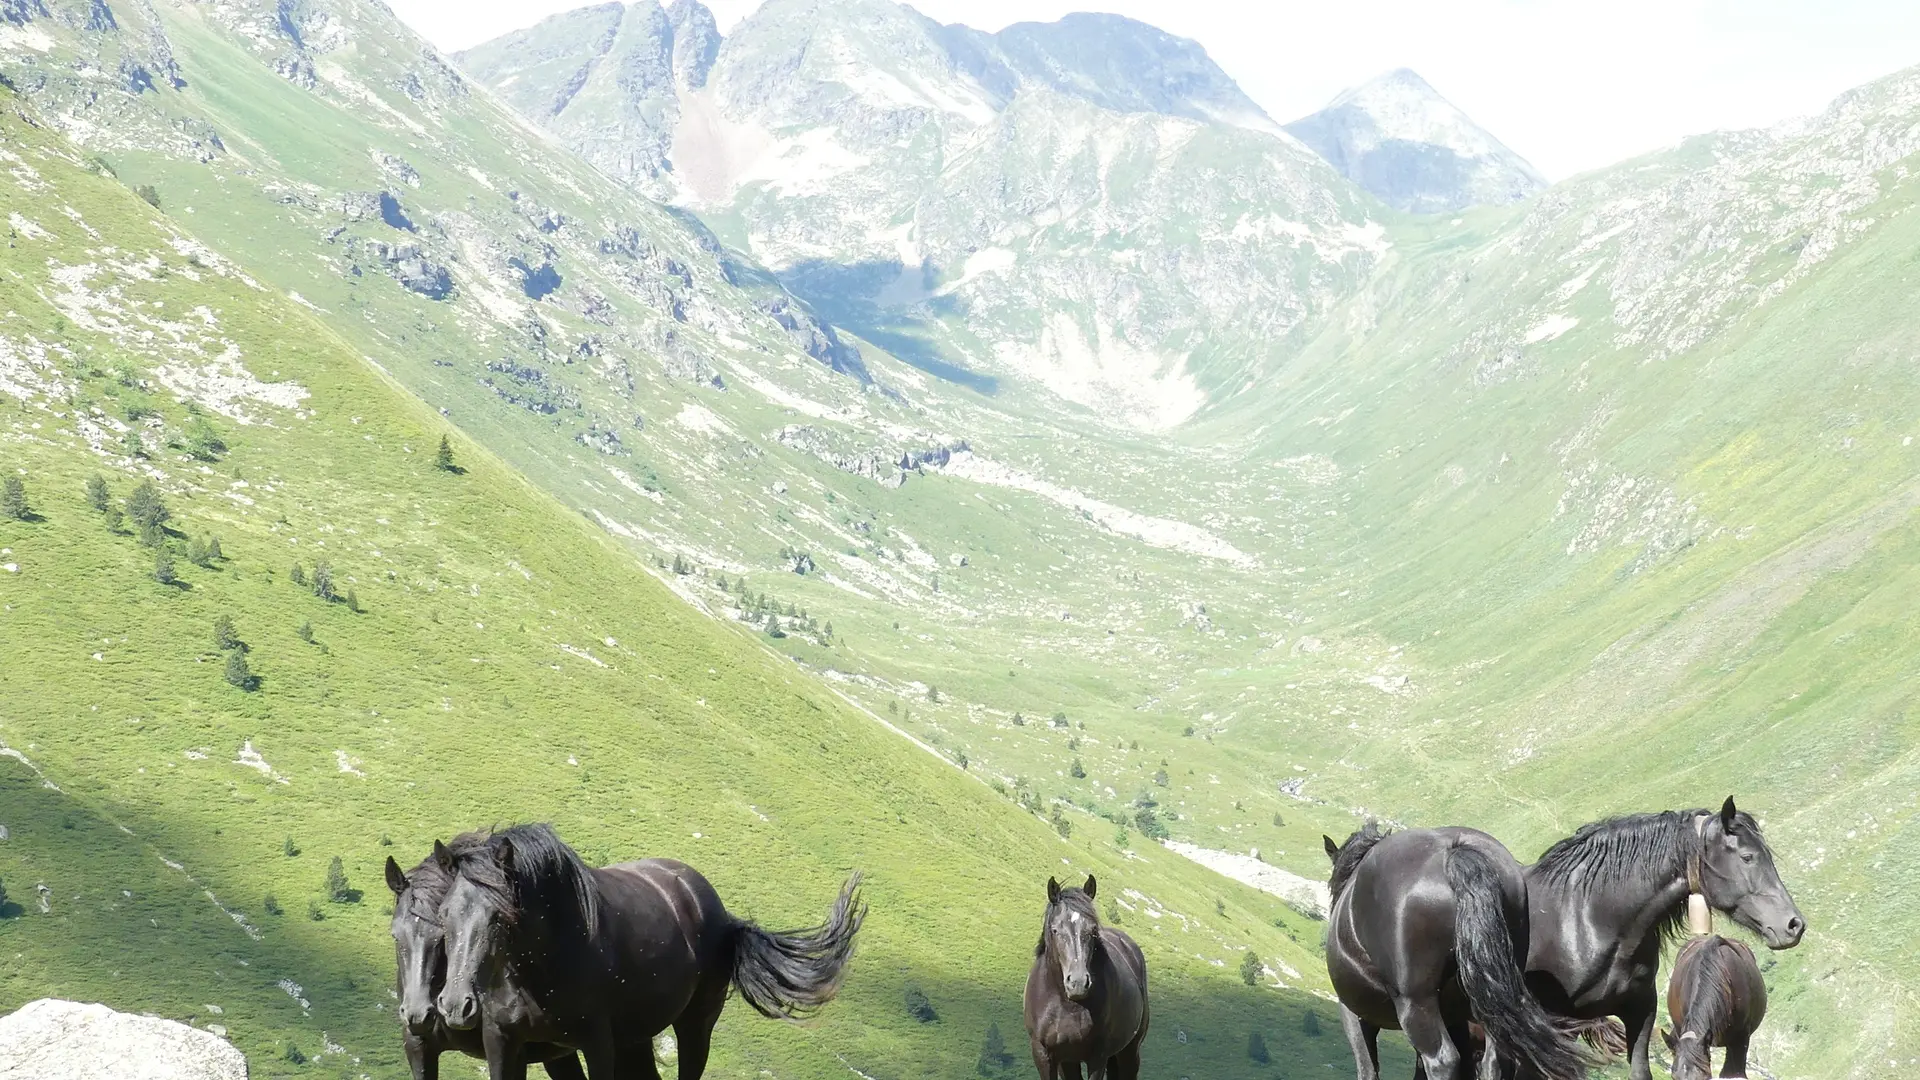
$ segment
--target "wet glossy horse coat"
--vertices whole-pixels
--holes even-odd
[[[1139,948],[1124,932],[1101,926],[1093,902],[1098,882],[1090,875],[1082,888],[1062,888],[1050,877],[1043,930],[1025,989],[1024,1015],[1035,1065],[1042,1080],[1079,1080],[1081,1064],[1086,1066],[1088,1080],[1137,1080],[1140,1072],[1140,1048],[1149,1028],[1145,959]]]
[[[1497,840],[1477,830],[1454,828],[1409,830],[1383,835],[1371,823],[1342,845],[1324,840],[1335,867],[1329,884],[1335,898],[1328,922],[1326,960],[1361,1080],[1378,1080],[1377,1040],[1380,1029],[1403,1030],[1419,1056],[1417,1076],[1432,1080],[1467,1080],[1474,1072],[1473,1020],[1484,1023],[1495,1068],[1507,1076],[1522,1070],[1553,1078],[1581,1077],[1585,1070],[1581,1055],[1524,987],[1521,960],[1527,938],[1525,890],[1519,864]]]
[[[436,856],[456,877],[440,909],[447,943],[448,977],[437,1004],[451,1027],[479,1027],[492,1080],[525,1080],[524,1045],[539,1042],[578,1049],[593,1080],[658,1080],[650,1040],[670,1025],[678,1039],[678,1080],[697,1080],[705,1070],[714,1025],[733,985],[750,1006],[768,1016],[795,1018],[810,1014],[834,998],[865,912],[856,895],[858,874],[846,883],[826,924],[804,931],[777,934],[730,915],[704,877],[684,864],[659,858],[591,870],[546,825],[528,825],[494,834],[464,854],[436,846]]]
[[[1697,810],[1634,815],[1590,824],[1554,846],[1526,871],[1526,893],[1530,910],[1527,981],[1534,994],[1554,1013],[1583,1018],[1619,1016],[1629,1036],[1633,1080],[1651,1080],[1649,1045],[1657,1010],[1657,977],[1662,944],[1677,932],[1685,913],[1691,867],[1710,906],[1763,936],[1771,949],[1793,948],[1805,931],[1805,922],[1779,877],[1757,823],[1728,798],[1719,811]]]

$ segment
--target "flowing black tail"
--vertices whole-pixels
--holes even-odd
[[[1515,957],[1505,915],[1501,881],[1494,862],[1486,853],[1469,846],[1457,846],[1449,852],[1447,872],[1455,903],[1456,952],[1461,982],[1476,1016],[1487,1031],[1489,1043],[1501,1057],[1550,1080],[1578,1080],[1585,1075],[1586,1061],[1573,1043],[1564,1036],[1525,986],[1521,965]]]
[[[736,921],[733,981],[745,1001],[765,1017],[800,1020],[830,1002],[836,994],[866,910],[857,893],[860,876],[858,872],[846,882],[826,923],[818,927],[781,933],[767,931],[748,921]]]

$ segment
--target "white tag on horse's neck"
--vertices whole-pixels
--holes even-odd
[[[1713,934],[1713,917],[1712,910],[1704,896],[1699,893],[1691,893],[1688,898],[1688,922],[1690,934],[1697,937]]]

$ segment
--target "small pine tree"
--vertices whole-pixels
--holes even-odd
[[[317,902],[310,900],[307,908],[309,920],[317,922],[325,920],[326,916],[319,906]]]
[[[956,763],[962,770],[968,770],[970,762],[963,750],[955,753],[955,759]]]
[[[191,538],[188,543],[187,558],[190,563],[204,568],[210,565],[210,560],[207,554],[204,542],[198,538]]]
[[[213,625],[213,633],[217,650],[224,651],[237,648],[242,644],[238,638],[233,620],[229,615],[223,614],[215,618]]]
[[[1217,897],[1215,905],[1217,916],[1226,917],[1226,907],[1223,899]]]
[[[169,550],[163,546],[156,549],[153,576],[154,580],[163,585],[174,585],[178,580],[174,560]]]
[[[225,667],[225,679],[232,685],[243,690],[251,690],[254,685],[254,678],[251,672],[243,650],[237,648],[228,652]]]
[[[342,858],[336,854],[330,861],[326,876],[325,886],[328,899],[334,903],[356,903],[360,897],[358,891],[351,888],[345,875]]]
[[[350,588],[346,595],[346,605],[350,611],[357,614],[361,613],[362,609],[358,600],[356,591]]]
[[[289,835],[283,842],[283,851],[284,855],[291,858],[300,855],[300,850]]]
[[[439,442],[435,455],[435,468],[441,471],[451,472],[455,470],[455,463],[448,436],[443,435]]]
[[[311,587],[314,595],[327,602],[335,600],[336,596],[330,564],[323,560],[316,563],[311,576]]]
[[[1071,776],[1076,779],[1084,779],[1087,775],[1081,760],[1076,757],[1073,761],[1069,771]]]
[[[828,639],[834,638],[834,628],[830,620],[824,624],[823,631],[823,636]]]
[[[937,1022],[939,1018],[928,997],[920,988],[910,986],[905,993],[906,1009],[909,1015],[923,1024]]]
[[[1071,822],[1066,817],[1060,807],[1056,805],[1052,809],[1049,819],[1050,822],[1062,838],[1070,838],[1072,830]]]
[[[209,562],[224,560],[224,556],[219,538],[215,536],[209,536],[206,547],[206,551]]]
[[[214,461],[228,448],[210,421],[204,415],[195,417],[188,424],[185,434],[185,447],[191,457],[201,461]]]
[[[8,474],[0,483],[0,518],[15,520],[27,520],[32,512],[27,501],[24,483],[19,476]]]
[[[926,692],[926,698],[930,704],[939,704],[942,699],[937,686],[929,685]]]
[[[1257,954],[1249,949],[1244,955],[1240,967],[1240,973],[1243,983],[1249,986],[1257,986],[1263,969],[1263,965]]]
[[[1183,737],[1192,737],[1195,733],[1195,729],[1193,725],[1190,724],[1185,726],[1183,733]]]
[[[306,575],[300,563],[296,562],[292,567],[290,573],[290,579],[296,586],[305,587],[308,583]]]
[[[151,546],[159,544],[164,537],[164,525],[172,516],[159,492],[150,481],[142,481],[127,498],[125,509],[127,517],[133,521],[138,529],[142,542]]]
[[[144,458],[146,454],[146,445],[138,431],[130,429],[121,435],[120,444],[122,452],[129,458]]]
[[[275,916],[279,916],[284,914],[284,910],[273,893],[268,893],[264,896],[263,903],[263,907],[267,914]]]
[[[1157,770],[1153,776],[1153,781],[1156,785],[1164,787],[1169,786],[1170,780],[1167,770],[1162,768]]]
[[[314,640],[314,635],[310,620],[303,622],[296,630],[297,636],[305,643],[312,644]]]
[[[1016,712],[1011,719],[1012,726],[1019,727],[1025,726],[1026,721],[1021,713]]]
[[[728,583],[724,574],[716,575],[715,584],[717,588],[724,592],[728,590]]]
[[[1310,1010],[1303,1013],[1301,1028],[1304,1035],[1317,1038],[1321,1035],[1321,1027],[1317,1013]]]
[[[142,184],[135,188],[136,195],[155,209],[159,209],[161,205],[160,195],[155,187],[150,184]]]
[[[98,474],[93,474],[86,483],[86,497],[89,507],[97,512],[105,513],[110,507],[110,492],[104,478]]]
[[[1255,1031],[1250,1034],[1247,1052],[1249,1058],[1257,1064],[1265,1065],[1270,1063],[1270,1055],[1263,1038],[1259,1032]]]

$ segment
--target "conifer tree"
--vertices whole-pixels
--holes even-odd
[[[86,497],[89,507],[97,512],[105,513],[110,507],[110,493],[105,479],[97,473],[88,479],[86,486]]]
[[[27,520],[32,512],[27,501],[24,483],[18,475],[10,474],[0,481],[0,518],[15,520]]]
[[[435,457],[435,466],[438,470],[450,472],[455,471],[455,463],[448,436],[443,435],[439,442]]]
[[[303,587],[307,586],[308,582],[306,575],[300,563],[296,562],[292,567],[290,573],[290,580],[297,586]]]
[[[342,857],[335,855],[330,862],[326,877],[326,890],[329,900],[334,903],[356,903],[360,897],[358,891],[351,888],[344,872]]]
[[[1259,1032],[1255,1031],[1250,1034],[1247,1053],[1249,1058],[1257,1064],[1265,1065],[1271,1062],[1270,1055],[1263,1038]]]
[[[330,564],[323,560],[316,563],[311,576],[311,586],[313,593],[324,601],[332,602],[336,596]]]
[[[1249,986],[1257,985],[1263,969],[1262,962],[1256,953],[1251,950],[1247,950],[1244,955],[1240,967],[1240,974],[1243,982]]]
[[[350,588],[346,595],[346,605],[351,612],[358,614],[362,611],[358,600],[356,591]]]
[[[1083,779],[1088,776],[1080,759],[1076,757],[1073,761],[1069,771],[1071,776],[1076,779]]]
[[[163,546],[156,549],[153,577],[159,583],[165,585],[171,585],[178,581],[174,560],[168,549]]]
[[[240,644],[232,618],[228,615],[223,614],[216,617],[213,624],[213,631],[216,647],[222,651],[238,648]]]
[[[249,691],[253,688],[254,680],[243,650],[236,648],[228,651],[225,667],[225,679],[232,685],[244,691]]]
[[[125,510],[127,517],[134,522],[142,542],[150,546],[158,545],[164,537],[164,525],[172,516],[160,494],[151,481],[142,481],[127,498]]]

